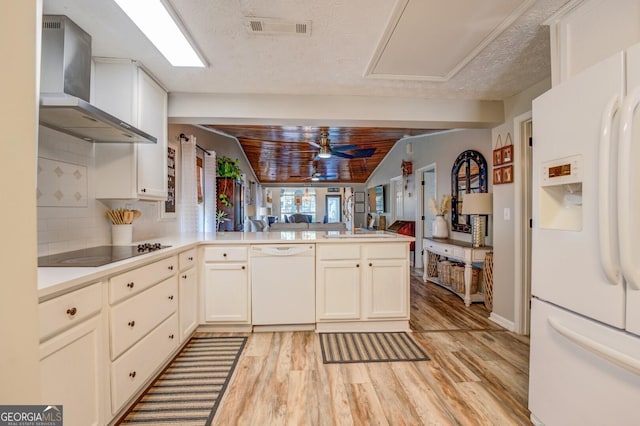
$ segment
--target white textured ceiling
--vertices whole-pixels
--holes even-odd
[[[540,24],[568,0],[538,0],[446,82],[366,78],[365,73],[382,40],[397,3],[387,0],[169,0],[210,65],[207,69],[173,68],[133,25],[112,0],[44,0],[44,12],[52,14],[65,14],[93,36],[93,55],[132,58],[140,61],[172,92],[241,93],[330,95],[365,95],[431,98],[482,99],[489,100],[506,98],[549,76],[549,30]],[[245,20],[249,16],[311,22],[311,36],[281,35],[255,35],[247,30]],[[455,10],[479,0],[440,0],[432,3],[443,9]],[[489,0],[503,9],[516,9],[524,0]],[[443,60],[437,55],[446,53],[449,49],[436,49],[420,63]],[[424,42],[416,31],[412,52],[419,51]],[[439,10],[439,14],[469,19],[473,16]],[[441,42],[451,45],[451,51],[458,50],[453,37]],[[451,25],[460,27],[460,19],[451,19]]]

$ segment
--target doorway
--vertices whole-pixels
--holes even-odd
[[[342,221],[342,195],[335,195],[325,195],[325,223],[337,223]]]
[[[416,236],[415,253],[423,255],[415,257],[414,266],[418,268],[424,267],[423,238],[431,236],[432,222],[434,217],[430,212],[428,206],[429,198],[436,196],[437,189],[436,164],[433,163],[416,170],[416,189],[415,228]]]

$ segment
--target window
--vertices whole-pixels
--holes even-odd
[[[315,189],[311,188],[306,188],[302,189],[298,188],[281,188],[280,203],[280,210],[281,216],[280,221],[285,222],[284,217],[296,213],[306,214],[311,216],[311,222],[316,222],[316,196]]]

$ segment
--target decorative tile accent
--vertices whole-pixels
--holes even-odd
[[[88,192],[87,167],[79,165],[38,157],[38,174],[37,205],[41,207],[87,207],[88,199]]]

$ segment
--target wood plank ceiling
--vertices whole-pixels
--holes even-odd
[[[207,125],[211,129],[237,138],[260,183],[264,185],[299,184],[315,183],[311,177],[316,172],[320,183],[342,184],[347,183],[364,183],[398,140],[404,137],[430,133],[436,130],[424,129],[366,127],[329,127],[283,126]],[[317,158],[323,135],[329,139],[329,145],[334,152],[329,159]],[[397,169],[400,173],[400,163]]]

